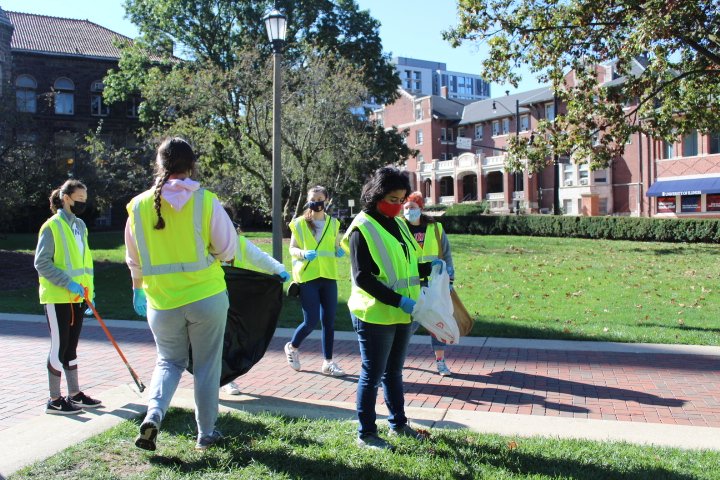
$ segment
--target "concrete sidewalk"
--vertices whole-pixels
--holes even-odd
[[[415,336],[410,344],[405,373],[407,415],[415,422],[428,427],[466,427],[477,431],[522,436],[543,436],[613,440],[687,448],[720,449],[720,347],[711,347],[479,338],[465,338],[462,345],[447,350],[447,361],[454,375],[445,379],[436,375],[428,338]],[[126,368],[95,321],[86,321],[79,347],[80,381],[85,391],[102,399],[106,408],[69,418],[43,414],[47,395],[46,359],[49,340],[43,316],[0,314],[0,361],[5,367],[0,374],[0,441],[6,446],[0,459],[0,475],[7,475],[30,463],[42,459],[144,412],[145,401],[132,383]],[[221,394],[222,410],[269,411],[295,416],[355,419],[354,400],[360,357],[354,332],[337,332],[334,357],[350,375],[338,379],[319,374],[321,361],[319,332],[314,332],[301,349],[302,372],[295,372],[287,366],[282,347],[293,332],[279,328],[264,359],[238,382],[244,394],[236,397]],[[108,325],[129,361],[146,385],[149,383],[155,357],[153,338],[145,322],[107,321]],[[173,405],[192,408],[192,376],[184,375]],[[50,430],[54,432],[52,447],[40,441]],[[384,413],[382,394],[378,398],[379,410]]]

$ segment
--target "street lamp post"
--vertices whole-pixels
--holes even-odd
[[[272,43],[273,51],[273,136],[272,163],[272,253],[275,260],[282,262],[282,215],[281,204],[282,200],[281,155],[281,58],[286,36],[287,17],[277,9],[273,9],[264,19],[269,39]]]

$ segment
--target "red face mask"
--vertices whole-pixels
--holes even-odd
[[[392,204],[384,200],[380,200],[377,204],[377,210],[382,214],[391,218],[395,217],[400,214],[403,208],[403,204]]]

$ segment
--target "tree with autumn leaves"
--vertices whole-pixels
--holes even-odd
[[[541,82],[549,84],[566,109],[554,122],[541,121],[538,129],[548,135],[511,138],[507,167],[515,171],[520,165],[520,159],[528,158],[530,171],[541,171],[554,154],[569,155],[577,162],[589,162],[591,169],[603,168],[623,152],[629,135],[636,133],[669,140],[695,129],[703,132],[717,131],[720,125],[720,2],[713,0],[458,0],[458,24],[445,32],[445,38],[456,46],[465,42],[485,44],[490,50],[481,63],[487,81],[519,83],[519,66],[525,64]],[[599,65],[611,65],[614,73],[611,81],[598,75]]]

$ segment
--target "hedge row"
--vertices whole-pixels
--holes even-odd
[[[708,219],[663,219],[628,217],[595,217],[536,215],[483,215],[465,212],[459,214],[451,208],[442,216],[441,221],[446,231],[451,233],[491,235],[510,235],[589,238],[623,240],[671,242],[691,242],[714,243],[720,242],[720,220]]]

